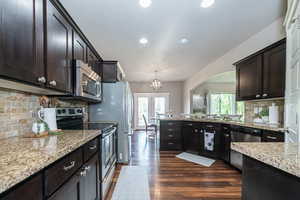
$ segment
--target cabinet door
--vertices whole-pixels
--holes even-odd
[[[71,71],[72,49],[72,27],[55,7],[50,0],[47,1],[47,71],[48,87],[59,90],[65,92],[71,92]]]
[[[32,178],[16,188],[0,199],[3,200],[42,200],[43,198],[43,188],[42,177],[41,175],[37,175]]]
[[[86,175],[82,177],[81,178],[81,192],[82,198],[80,199],[89,200],[94,200],[98,199],[100,186],[99,167],[99,157],[97,153],[84,167]]]
[[[87,48],[87,61],[89,65],[90,66],[91,66],[94,71],[100,75],[101,71],[97,57],[94,53],[90,48]]]
[[[0,75],[4,77],[35,84],[44,84],[44,81],[39,82],[40,78],[44,76],[43,47],[43,0],[1,0],[0,7]]]
[[[231,142],[230,127],[226,126],[223,126],[221,130],[222,130],[221,134],[220,151],[220,155],[221,159],[227,162],[230,162],[230,153],[231,149],[230,144]]]
[[[74,59],[84,61],[82,62],[86,62],[87,61],[86,56],[86,45],[85,43],[78,34],[74,31],[73,32],[73,49]]]
[[[284,97],[285,87],[285,83],[286,61],[286,48],[285,43],[281,45],[276,47],[264,53],[263,79],[263,98],[267,98]]]
[[[243,62],[237,65],[237,100],[250,100],[254,99],[261,98],[262,90],[262,55],[258,55]]]
[[[183,136],[184,146],[184,150],[188,152],[195,153],[199,154],[201,150],[201,146],[203,146],[203,142],[201,142],[201,137],[203,130],[198,126],[194,123],[188,123],[183,126]]]
[[[81,195],[81,189],[80,191],[81,185],[80,179],[81,177],[80,172],[83,172],[81,171],[77,174],[76,174],[55,193],[49,198],[47,199],[52,200],[84,200],[86,199],[82,199],[80,193]]]
[[[116,61],[104,61],[102,64],[102,74],[103,82],[109,83],[113,83],[118,81],[118,62]]]

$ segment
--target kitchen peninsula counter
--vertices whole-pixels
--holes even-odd
[[[236,151],[242,153],[242,154],[266,164],[300,178],[300,143],[232,143],[230,148]]]
[[[284,131],[283,127],[275,125],[264,124],[254,123],[243,122],[233,121],[220,120],[206,119],[188,118],[181,117],[183,118],[177,117],[173,117],[175,118],[163,118],[159,120],[166,121],[185,121],[196,122],[213,123],[217,123],[233,125],[245,127],[254,128],[259,129],[272,131],[281,132],[283,133]]]
[[[299,199],[300,195],[300,143],[231,143],[231,149],[240,153],[243,154],[242,192],[242,199],[269,200],[283,200],[281,199],[290,200]]]

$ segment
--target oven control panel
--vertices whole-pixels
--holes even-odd
[[[82,116],[84,113],[84,108],[80,108],[79,107],[75,108],[57,108],[56,111],[56,116],[59,117],[77,116]]]

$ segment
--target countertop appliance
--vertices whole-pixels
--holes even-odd
[[[89,120],[92,122],[102,121],[106,120],[118,122],[118,146],[117,144],[118,154],[117,159],[119,163],[129,163],[131,155],[130,149],[131,143],[132,126],[133,100],[131,91],[128,82],[118,82],[114,83],[103,83],[103,99],[101,104],[93,104],[89,106]]]
[[[102,122],[86,123],[84,121],[84,108],[57,108],[57,120],[58,128],[65,130],[98,130],[102,132],[101,137],[100,143],[101,153],[100,157],[101,177],[99,177],[101,180],[101,195],[103,200],[107,193],[112,181],[115,169],[116,161],[117,149],[116,145],[118,140],[117,137],[117,124],[115,123]]]
[[[57,129],[56,113],[56,109],[54,108],[42,108],[42,109],[38,111],[38,117],[47,124],[49,129],[51,130],[49,131],[56,131]]]
[[[262,131],[258,129],[249,128],[245,127],[233,126],[231,128],[231,142],[261,142]],[[233,150],[231,150],[230,157],[230,164],[238,169],[242,171],[243,165],[243,155],[240,153]]]

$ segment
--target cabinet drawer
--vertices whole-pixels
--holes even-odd
[[[79,149],[63,158],[59,161],[49,168],[45,170],[45,177],[46,195],[49,196],[60,186],[70,177],[81,167],[83,163],[82,148]]]
[[[170,140],[177,139],[181,139],[181,132],[179,131],[171,131],[169,132],[165,132],[160,135],[161,139],[164,140]]]
[[[268,131],[264,131],[262,137],[262,142],[284,142],[284,133],[276,132]]]
[[[182,145],[180,140],[161,140],[160,150],[182,150]]]
[[[93,140],[84,145],[83,152],[84,150],[84,162],[88,161],[98,150],[99,142],[98,143],[98,138],[97,138]]]
[[[181,123],[177,121],[161,121],[160,124],[160,126],[164,128],[164,129],[167,128],[176,128],[174,127],[180,128],[181,127]]]

